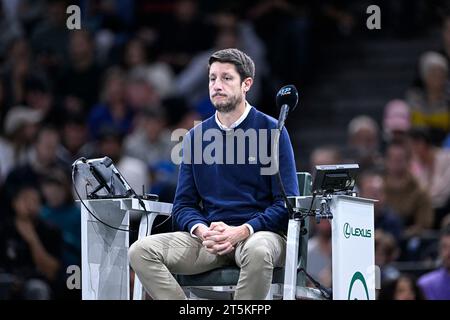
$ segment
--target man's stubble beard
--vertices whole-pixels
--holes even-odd
[[[213,104],[217,111],[223,113],[229,113],[235,110],[238,104],[240,104],[242,101],[242,97],[240,96],[236,97],[233,97],[228,100],[229,101],[220,102]]]

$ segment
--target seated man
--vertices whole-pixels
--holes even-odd
[[[284,235],[287,228],[288,216],[278,182],[274,174],[271,155],[266,152],[271,149],[273,135],[277,126],[276,120],[260,112],[246,101],[246,94],[252,85],[254,77],[254,63],[246,54],[236,49],[225,49],[213,53],[209,60],[209,92],[211,101],[217,110],[216,114],[190,130],[183,142],[183,156],[173,209],[173,221],[176,232],[152,235],[139,240],[132,245],[129,251],[130,263],[145,288],[153,299],[186,299],[184,292],[171,273],[190,275],[204,272],[227,265],[236,265],[241,269],[234,299],[264,299],[269,291],[274,267],[282,267],[285,259],[286,239]],[[287,131],[283,129],[280,139],[279,150],[280,173],[288,196],[298,195],[298,188],[293,151]],[[213,138],[215,142],[207,144]]]

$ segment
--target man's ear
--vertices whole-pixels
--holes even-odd
[[[253,83],[253,79],[251,77],[247,77],[246,80],[245,78],[242,84],[242,87],[245,93],[249,91]]]

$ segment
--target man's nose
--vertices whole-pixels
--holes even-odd
[[[216,79],[213,84],[212,88],[215,92],[217,91],[221,91],[223,90],[222,81],[218,79]]]

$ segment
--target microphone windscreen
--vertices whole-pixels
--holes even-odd
[[[278,92],[276,96],[276,103],[278,108],[282,108],[280,107],[285,104],[289,106],[290,111],[292,111],[296,108],[298,101],[298,92],[295,86],[293,85],[286,85],[281,88]]]

